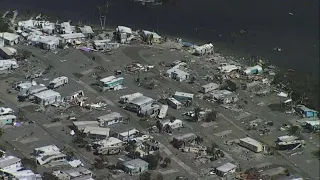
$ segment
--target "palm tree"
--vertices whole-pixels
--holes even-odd
[[[171,163],[171,159],[169,157],[165,157],[167,158],[164,158],[163,162],[163,166],[166,167]]]
[[[101,30],[102,29],[106,28],[105,27],[106,19],[106,15],[109,7],[109,3],[108,0],[106,4],[101,6],[97,6],[98,11],[100,19]],[[103,21],[102,19],[103,16]]]
[[[103,13],[101,6],[97,6],[98,11],[100,20],[100,25],[102,30],[103,28],[102,25],[103,27],[102,22],[102,11]]]
[[[320,160],[320,150],[319,149],[315,151],[314,150],[313,155]]]
[[[300,135],[301,131],[300,127],[298,126],[292,126],[288,131],[289,135],[293,135],[297,136]]]

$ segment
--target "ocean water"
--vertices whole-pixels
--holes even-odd
[[[319,1],[315,0],[199,0],[180,0],[176,5],[171,4],[149,7],[143,6],[138,3],[134,3],[129,0],[109,0],[110,5],[107,17],[107,26],[125,25],[134,28],[153,30],[157,31],[161,34],[165,34],[180,37],[184,37],[192,41],[207,42],[211,42],[215,44],[225,52],[234,54],[248,58],[252,55],[261,57],[282,68],[286,69],[290,68],[303,73],[311,73],[318,76],[319,70]],[[15,9],[21,11],[34,11],[60,17],[67,20],[71,19],[75,21],[81,20],[84,22],[99,23],[99,18],[96,10],[96,6],[105,3],[107,0],[94,0],[90,1],[80,0],[57,0],[53,1],[41,0],[0,0],[0,10]],[[247,34],[238,37],[235,43],[232,43],[231,33],[240,32],[241,29],[245,29]],[[282,48],[280,52],[272,50],[276,47]]]

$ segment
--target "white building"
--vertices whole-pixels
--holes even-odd
[[[44,105],[44,106],[52,104],[57,102],[61,102],[61,97],[60,93],[57,92],[52,90],[48,90],[35,94],[34,93],[35,101],[36,103],[40,105]]]
[[[239,68],[241,67],[234,65],[223,65],[217,68],[221,71],[219,72],[225,73],[229,73],[233,71],[241,69]]]
[[[24,82],[20,81],[22,82],[17,83],[15,89],[18,89],[16,90],[20,91],[26,90],[33,86],[37,85],[36,81],[30,81],[32,82],[28,81]]]
[[[10,174],[15,178],[18,180],[42,180],[42,178],[40,174],[36,174],[30,170],[18,170],[20,171],[11,172]]]
[[[60,38],[55,36],[38,36],[38,37],[31,40],[34,44],[39,46],[41,48],[47,50],[52,50],[57,49],[57,46],[58,48],[60,42]]]
[[[110,39],[105,39],[103,40],[94,40],[93,43],[93,47],[97,50],[103,50],[107,49],[107,43],[108,43],[112,40]]]
[[[1,127],[5,125],[11,125],[16,121],[17,117],[14,115],[8,114],[10,115],[4,115],[0,116],[0,125]]]
[[[214,90],[218,89],[220,86],[219,84],[213,83],[208,83],[210,84],[203,85],[201,88],[200,92],[205,93],[207,93]]]
[[[160,43],[161,39],[161,36],[158,34],[157,33],[145,30],[143,30],[142,33],[142,37],[146,38],[147,37],[151,36],[152,38],[152,43]]]
[[[190,74],[177,68],[178,69],[174,69],[171,73],[171,78],[180,82],[184,81],[190,78]]]
[[[65,34],[72,34],[73,32],[73,30],[71,29],[73,29],[70,24],[70,22],[64,22],[60,24],[60,33]]]
[[[75,129],[79,131],[83,131],[87,126],[94,127],[99,127],[99,122],[95,121],[73,121],[73,125]]]
[[[19,43],[20,39],[19,40],[20,36],[19,35],[7,32],[4,32],[0,33],[0,39],[2,39],[3,40],[5,44],[13,46],[14,45]]]
[[[185,102],[189,101],[192,102],[193,100],[194,94],[190,93],[182,92],[177,92],[179,91],[175,92],[174,96],[173,97],[177,100],[181,102]]]
[[[119,133],[117,136],[119,137],[117,138],[125,142],[126,141],[131,140],[136,137],[136,135],[140,132],[136,129],[134,128],[127,131],[123,131],[125,132]]]
[[[131,28],[123,26],[118,26],[116,29],[117,31],[121,33],[132,34],[132,32]]]
[[[60,180],[72,180],[70,179],[77,180],[95,180],[92,178],[93,174],[90,170],[89,170],[83,167],[79,167],[77,168],[76,168],[64,170],[53,171],[53,173],[52,174],[58,178]]]
[[[97,153],[100,154],[107,155],[119,153],[123,147],[123,141],[120,140],[120,139],[112,137],[109,137],[109,138],[99,141],[93,144],[99,145],[98,146],[98,148],[96,150]]]
[[[118,123],[122,122],[124,118],[123,117],[120,113],[116,112],[111,112],[111,113],[101,116],[97,118],[98,121],[100,126],[103,127]]]
[[[17,51],[17,50],[11,47],[1,47],[0,45],[0,57],[1,57],[5,59],[11,59],[16,55]]]
[[[62,153],[58,147],[54,145],[49,145],[47,146],[42,147],[38,148],[35,148],[33,154],[35,155],[37,163],[40,165],[44,165],[49,163],[52,162],[61,162],[66,161],[66,155]]]
[[[173,137],[173,140],[178,141],[186,142],[190,142],[194,141],[197,137],[197,135],[193,133],[185,133],[187,134],[177,135]]]
[[[22,30],[24,30],[26,28],[34,28],[37,23],[35,20],[33,20],[29,19],[31,20],[22,21],[18,22],[18,27]]]
[[[235,102],[239,99],[238,98],[236,94],[230,91],[226,90],[214,90],[209,93],[212,97],[214,101],[217,101],[223,103],[223,104],[227,104]]]
[[[0,60],[0,69],[3,70],[7,70],[16,69],[20,66],[16,63],[18,62],[14,59],[8,59],[4,60]]]
[[[256,140],[249,137],[245,137],[247,138],[243,138],[239,140],[239,145],[244,147],[254,152],[258,153],[263,151],[264,149],[264,147],[262,143],[258,141],[256,141]]]
[[[9,172],[14,172],[19,170],[23,168],[21,163],[21,159],[13,156],[6,156],[8,157],[1,158],[0,161],[0,167],[1,171],[11,173]]]
[[[87,137],[91,138],[92,139],[106,139],[108,136],[109,138],[110,128],[94,127],[88,126],[84,128],[83,133],[87,135]]]
[[[250,67],[247,68],[244,72],[248,75],[254,74],[258,74],[262,72],[263,70],[261,66],[257,65],[256,66]]]
[[[195,49],[195,53],[198,55],[212,54],[214,51],[214,47],[210,42],[209,44],[205,44],[201,46],[196,47]]]
[[[77,41],[81,41],[85,39],[85,35],[81,33],[74,33],[72,34],[62,34],[60,35],[62,39],[62,43],[72,43]]]
[[[150,106],[154,103],[154,99],[153,99],[149,97],[143,96],[139,96],[141,97],[138,97],[132,100],[126,105],[126,109],[131,110],[131,111],[139,113],[139,111],[145,107]]]
[[[183,126],[183,122],[181,120],[177,119],[173,121],[169,120],[164,120],[159,122],[162,124],[162,127],[168,126],[172,129],[182,128]]]
[[[15,113],[14,112],[11,108],[1,107],[0,108],[0,115],[2,116],[3,115],[7,115]]]
[[[123,163],[124,169],[124,171],[132,175],[134,175],[142,173],[148,170],[149,163],[148,163],[145,161],[141,159],[132,159],[134,160],[130,160]]]
[[[84,27],[79,27],[79,28],[81,32],[82,33],[87,37],[91,37],[94,33],[91,26],[82,26]]]
[[[130,41],[130,37],[132,36],[132,32],[131,28],[123,26],[118,26],[116,29],[117,34],[121,43],[126,43]]]
[[[228,174],[234,173],[236,171],[237,167],[235,164],[229,163],[227,163],[221,166],[216,168],[216,173],[217,175],[222,177],[227,175]]]
[[[160,111],[158,115],[158,118],[161,119],[165,118],[167,116],[168,106],[169,105],[161,105]]]

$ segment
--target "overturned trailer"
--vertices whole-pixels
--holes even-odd
[[[158,115],[158,118],[161,119],[165,118],[167,114],[168,109],[168,105],[162,105],[160,109],[160,111]]]

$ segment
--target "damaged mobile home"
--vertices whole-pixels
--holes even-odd
[[[59,102],[61,102],[62,99],[60,93],[57,92],[52,90],[48,90],[44,91],[34,94],[35,100],[36,103],[40,105],[44,105],[44,106]]]
[[[124,79],[123,77],[119,77],[117,78],[114,76],[110,76],[102,79],[100,79],[100,85],[102,89],[102,91],[110,90],[115,89],[119,86],[123,85],[124,83]]]

